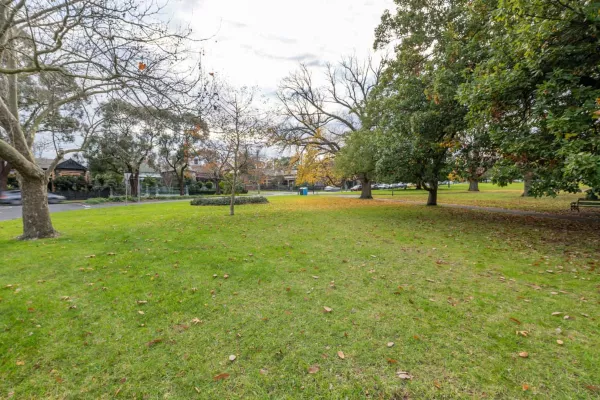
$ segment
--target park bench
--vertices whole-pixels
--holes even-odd
[[[571,211],[575,210],[580,211],[580,207],[596,207],[600,208],[600,200],[591,200],[583,199],[579,198],[576,202],[572,202],[571,205]]]

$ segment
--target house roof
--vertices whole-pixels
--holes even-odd
[[[81,164],[77,162],[72,159],[68,159],[56,165],[56,170],[68,170],[83,171],[87,171],[87,168]]]

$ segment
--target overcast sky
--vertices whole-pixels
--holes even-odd
[[[393,7],[393,0],[172,0],[170,9],[174,10],[176,19],[190,22],[196,37],[216,36],[200,45],[206,50],[203,62],[205,68],[218,74],[235,85],[259,86],[265,95],[273,94],[279,81],[302,62],[318,67],[328,61],[337,61],[342,55],[355,54],[364,57],[372,48],[375,29],[384,10]]]

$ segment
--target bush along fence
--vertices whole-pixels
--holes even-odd
[[[70,190],[59,190],[54,192],[55,194],[63,196],[68,200],[86,200],[92,198],[108,198],[110,195],[110,188],[99,190],[80,191]]]
[[[230,205],[231,197],[201,197],[200,198],[196,198],[191,201],[191,205],[196,206],[225,206]],[[262,204],[269,203],[266,197],[262,196],[244,196],[240,197],[235,197],[235,205],[254,204]]]

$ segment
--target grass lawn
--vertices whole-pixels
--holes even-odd
[[[54,213],[55,227],[64,234],[58,239],[16,243],[21,221],[0,221],[0,398],[138,399],[332,398],[336,399],[523,398],[590,399],[600,397],[600,224],[536,219],[388,202],[373,202],[329,196],[283,196],[270,198],[271,204],[236,207],[236,217],[227,216],[227,207],[194,207],[181,202]]]

